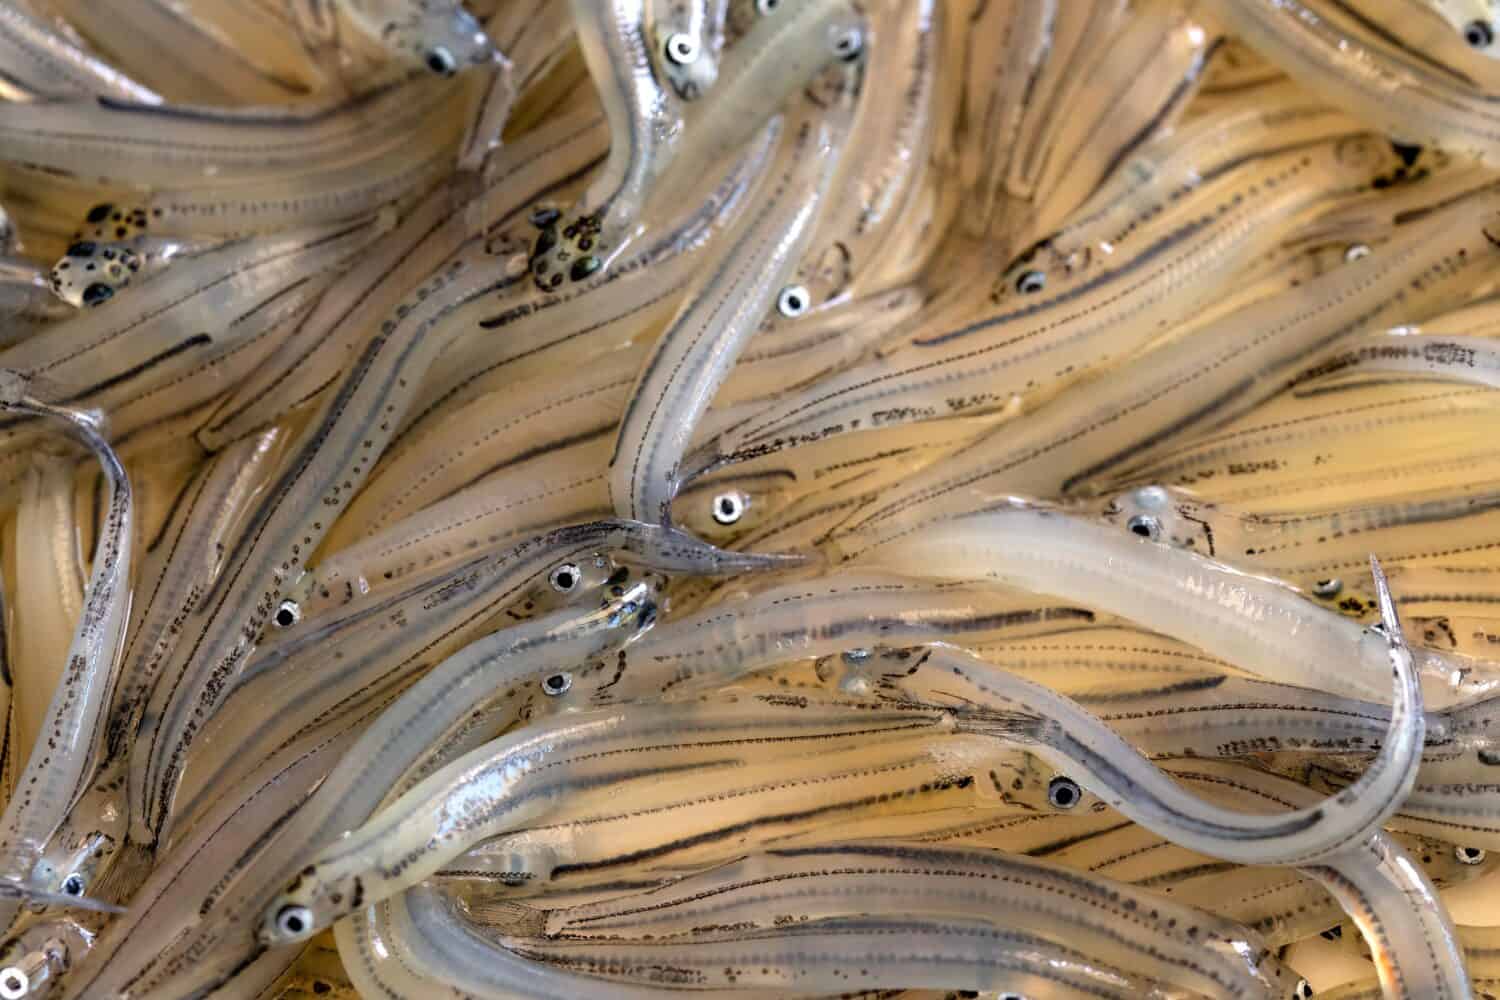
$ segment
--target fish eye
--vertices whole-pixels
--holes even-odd
[[[743,496],[737,492],[728,492],[716,496],[713,501],[712,516],[717,523],[724,525],[731,525],[737,522],[743,517],[747,505]]]
[[[1309,1000],[1314,996],[1314,992],[1308,980],[1304,978],[1299,980],[1292,992],[1292,997],[1296,1000]]]
[[[560,593],[569,593],[577,587],[582,575],[578,566],[572,563],[564,563],[554,568],[549,575],[549,582],[553,589]]]
[[[1314,582],[1313,591],[1316,596],[1323,597],[1332,597],[1337,595],[1342,589],[1342,581],[1338,578],[1328,578]]]
[[[756,0],[756,8],[759,14],[764,15],[769,15],[778,9],[781,4],[781,0]]]
[[[599,270],[602,266],[602,262],[598,257],[591,255],[586,255],[575,260],[570,269],[569,278],[574,281],[582,281]]]
[[[111,299],[114,293],[114,289],[105,283],[95,282],[86,286],[82,294],[82,304],[87,307],[95,307]]]
[[[1046,283],[1046,276],[1044,272],[1037,270],[1029,270],[1022,273],[1018,278],[1016,284],[1017,291],[1023,294],[1033,294],[1043,290]]]
[[[30,982],[27,974],[20,969],[13,966],[9,966],[0,971],[0,998],[7,1000],[20,1000],[26,996],[29,991]]]
[[[544,678],[542,682],[542,689],[546,695],[555,697],[566,693],[572,686],[572,676],[567,673],[557,673]]]
[[[1082,799],[1082,790],[1076,782],[1065,776],[1056,776],[1050,782],[1048,788],[1048,801],[1053,807],[1066,810],[1075,807]]]
[[[1132,533],[1140,537],[1156,540],[1160,537],[1161,528],[1158,519],[1152,516],[1143,514],[1133,516],[1127,523],[1127,529]]]
[[[675,33],[667,38],[664,48],[667,60],[675,65],[688,65],[696,62],[700,54],[700,48],[697,40],[692,36],[686,33]]]
[[[85,886],[83,878],[78,873],[72,873],[65,878],[61,885],[61,891],[65,894],[71,896],[81,896],[84,894]]]
[[[1456,859],[1461,863],[1467,865],[1479,865],[1486,859],[1486,851],[1480,848],[1465,846],[1455,846],[1454,852]]]
[[[862,33],[857,29],[849,29],[838,34],[834,39],[832,48],[835,56],[844,61],[850,62],[858,58],[863,49],[863,42]]]
[[[780,314],[789,318],[799,316],[806,312],[810,302],[810,296],[807,290],[802,285],[789,285],[782,289],[778,296],[777,303],[777,309]]]
[[[313,926],[312,912],[306,907],[298,905],[285,905],[277,912],[275,920],[277,929],[285,936],[293,938],[299,937],[307,933]]]
[[[1368,245],[1359,243],[1349,245],[1345,250],[1344,256],[1345,262],[1352,262],[1363,258],[1367,256],[1372,252]]]
[[[425,62],[428,69],[435,74],[446,77],[452,77],[457,71],[457,62],[454,56],[446,47],[436,46],[426,52]]]
[[[276,626],[283,629],[290,628],[301,620],[301,607],[296,601],[289,599],[281,601],[273,617],[273,621]]]
[[[1486,48],[1494,42],[1494,31],[1492,25],[1484,20],[1475,20],[1466,25],[1464,32],[1465,41],[1472,47],[1477,49]]]

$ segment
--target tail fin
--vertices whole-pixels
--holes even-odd
[[[1376,556],[1371,553],[1370,558],[1371,571],[1376,592],[1382,627],[1389,642],[1394,646],[1405,646],[1405,639],[1386,576]]]
[[[1048,724],[1047,720],[1035,715],[1026,713],[964,707],[953,711],[953,716],[958,732],[965,732],[1022,743],[1034,743],[1040,740],[1043,728]]]

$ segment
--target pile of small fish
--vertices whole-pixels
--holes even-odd
[[[814,997],[949,998],[1470,998],[1500,991],[1500,421],[1500,4],[1493,0],[318,0],[0,0],[0,1000]]]

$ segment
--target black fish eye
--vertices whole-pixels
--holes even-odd
[[[1127,522],[1127,529],[1137,536],[1154,540],[1160,536],[1160,524],[1155,517],[1147,515],[1136,515]]]
[[[810,294],[802,285],[789,285],[782,289],[778,296],[777,309],[783,316],[790,317],[800,316],[806,311],[810,303]]]
[[[1475,20],[1467,25],[1464,30],[1464,36],[1467,43],[1474,48],[1486,48],[1494,42],[1494,30],[1489,22],[1482,20]]]
[[[114,289],[104,283],[92,283],[85,288],[82,294],[82,301],[85,306],[94,307],[110,299],[114,293]]]
[[[7,966],[0,974],[0,996],[11,997],[24,997],[29,991],[30,981],[28,976],[21,970],[13,966]]]
[[[1082,790],[1073,780],[1064,776],[1057,776],[1052,779],[1048,788],[1048,800],[1050,804],[1059,809],[1070,809],[1077,805],[1082,799]]]
[[[454,75],[458,69],[454,56],[446,48],[439,46],[428,51],[426,55],[426,67],[435,74],[446,77]]]
[[[721,524],[727,525],[736,523],[743,516],[745,509],[744,499],[737,493],[731,492],[722,494],[714,498],[712,510],[714,520]]]
[[[685,33],[675,33],[666,40],[665,47],[665,52],[669,61],[678,65],[688,65],[697,61],[700,53],[698,43],[692,36]]]
[[[596,256],[589,255],[578,258],[572,265],[569,272],[570,279],[574,281],[581,281],[595,273],[602,267],[602,261]],[[580,247],[584,241],[580,239]]]
[[[1017,291],[1023,294],[1033,294],[1041,291],[1046,285],[1046,276],[1044,272],[1037,270],[1029,270],[1022,273],[1018,278],[1016,284]]]
[[[292,936],[297,936],[306,932],[311,925],[311,913],[305,907],[294,905],[286,905],[279,910],[276,918],[278,927],[283,933]]]
[[[297,602],[288,599],[282,601],[278,607],[273,617],[274,624],[280,628],[289,628],[301,620],[301,610]]]
[[[833,46],[834,54],[843,61],[849,62],[857,59],[863,48],[863,40],[861,34],[858,30],[852,29],[840,34],[835,40]]]

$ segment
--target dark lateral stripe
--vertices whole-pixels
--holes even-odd
[[[65,404],[73,404],[84,400],[93,394],[107,390],[139,376],[151,368],[192,349],[212,342],[212,337],[206,333],[199,333],[165,351],[142,362],[110,378],[95,384],[61,401]]]
[[[918,791],[940,792],[968,787],[973,781],[972,776],[967,775],[954,779],[929,781],[917,786],[903,786],[902,791],[868,796],[798,810],[760,816],[754,819],[721,827],[626,854],[590,861],[556,866],[553,875],[591,871],[668,855],[675,851],[717,841],[764,826],[830,816],[870,806]]]

